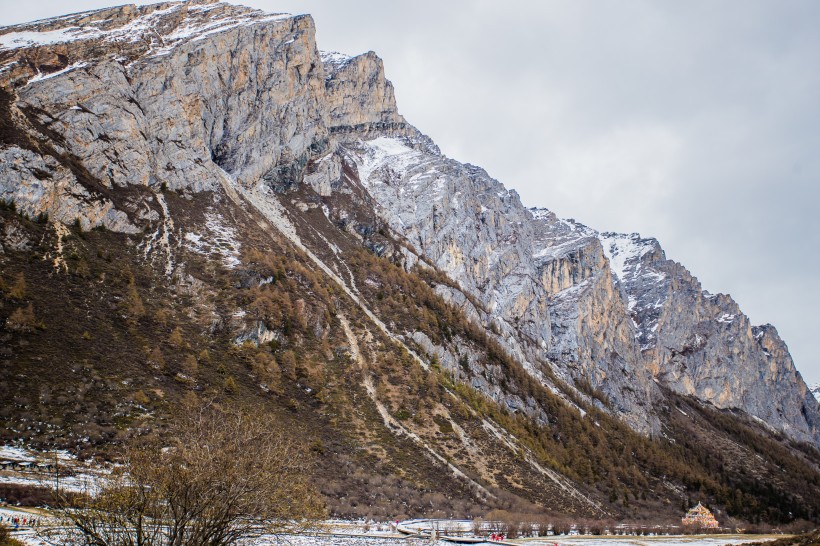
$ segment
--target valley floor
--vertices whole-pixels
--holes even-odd
[[[395,531],[395,527],[389,523],[371,524],[333,520],[323,523],[322,530],[312,534],[263,536],[246,541],[245,546],[287,545],[292,546],[388,546],[409,545],[414,546],[429,545],[444,546],[454,543],[445,540],[431,541],[427,538],[409,537]],[[716,534],[710,535],[619,536],[565,536],[509,539],[503,543],[525,546],[732,546],[753,543],[762,543],[784,538],[785,535]],[[8,525],[9,517],[30,518],[35,517],[48,524],[47,512],[39,509],[25,509],[2,507],[0,513],[4,524]],[[42,529],[35,529],[23,525],[12,531],[12,536],[28,546],[47,546],[47,542],[37,536]],[[456,525],[464,522],[452,522]],[[488,541],[482,544],[493,544]]]
[[[604,537],[598,536],[558,537],[552,541],[552,537],[543,537],[528,539],[517,539],[512,542],[534,546],[551,546],[556,544],[560,546],[711,546],[732,545],[772,541],[783,537],[783,535],[756,535],[726,534],[724,535],[679,535],[657,536],[616,536]]]
[[[696,536],[670,536],[650,537],[628,536],[596,537],[546,537],[505,540],[505,544],[519,544],[523,546],[690,546],[729,546],[743,544],[768,542],[784,537],[781,535],[700,535]],[[283,542],[292,546],[320,545],[325,546],[393,546],[399,544],[419,544],[443,546],[454,543],[443,540],[432,543],[426,539],[411,539],[395,537],[357,537],[329,536],[325,537],[307,536],[287,536]],[[252,542],[253,546],[263,546],[282,543],[281,539],[276,540],[263,537]],[[488,541],[482,544],[493,544]]]

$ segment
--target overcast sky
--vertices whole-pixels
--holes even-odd
[[[710,292],[730,293],[755,324],[774,323],[787,343],[799,369],[809,383],[820,382],[820,338],[818,270],[820,258],[820,78],[820,2],[781,0],[664,1],[618,0],[507,1],[247,0],[240,2],[274,12],[311,13],[316,19],[319,48],[355,54],[373,50],[385,60],[386,72],[395,85],[400,113],[435,140],[447,156],[484,167],[491,175],[519,192],[526,206],[543,206],[602,231],[636,232],[659,239],[668,257],[684,264]],[[0,0],[0,24],[9,24],[118,3],[106,0],[20,2]]]

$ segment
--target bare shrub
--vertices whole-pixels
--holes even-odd
[[[6,326],[9,330],[21,332],[30,332],[39,326],[39,324],[34,313],[33,306],[30,302],[26,307],[17,309],[11,313],[6,322]]]
[[[10,289],[9,294],[12,298],[20,300],[26,297],[27,288],[24,274],[21,271],[15,278],[15,280]]]
[[[146,312],[143,302],[136,285],[136,281],[130,270],[128,270],[123,273],[127,280],[127,284],[125,296],[122,303],[123,310],[127,316],[134,320],[142,318]]]
[[[171,333],[168,340],[170,344],[176,347],[183,347],[185,344],[183,333],[180,327],[178,325]]]
[[[307,451],[278,428],[269,415],[253,414],[207,406],[185,412],[186,416],[172,425],[172,439],[169,446],[154,440],[130,447],[125,452],[122,467],[97,487],[73,499],[63,499],[61,515],[74,525],[68,535],[60,537],[61,544],[74,544],[154,546],[220,546],[232,544],[257,532],[277,532],[284,528],[308,524],[323,516],[324,510],[317,492],[313,488]]]

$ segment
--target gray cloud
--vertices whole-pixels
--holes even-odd
[[[384,2],[373,0],[248,0],[241,2],[270,11],[314,14],[320,47],[353,54],[373,50],[383,57],[404,116],[436,141],[447,155],[485,167],[492,175],[520,193],[525,204],[544,206],[601,230],[634,231],[659,238],[669,257],[685,264],[711,292],[731,293],[754,323],[775,323],[808,382],[820,382],[816,310],[820,308],[820,292],[815,273],[820,265],[820,217],[814,209],[819,205],[820,155],[820,4],[809,0],[773,2],[749,0],[671,2],[570,0],[537,2],[447,1]],[[27,5],[0,0],[0,25],[64,13],[65,2],[47,0]],[[105,0],[78,0],[71,4],[74,10],[105,6]]]

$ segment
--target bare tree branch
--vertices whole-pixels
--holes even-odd
[[[258,531],[275,532],[287,527],[311,524],[324,514],[324,507],[310,480],[311,468],[306,450],[266,414],[252,414],[209,406],[185,412],[186,416],[172,426],[169,445],[163,445],[157,440],[129,447],[123,455],[123,466],[92,490],[61,499],[61,514],[72,524],[62,543],[86,546],[219,546],[231,544]]]

